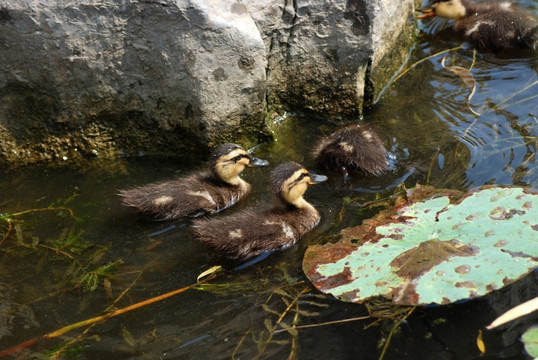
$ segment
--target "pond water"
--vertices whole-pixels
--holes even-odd
[[[418,308],[390,335],[395,322],[389,318],[342,321],[368,315],[367,306],[339,302],[314,290],[301,270],[302,256],[308,245],[324,242],[345,227],[357,225],[374,214],[363,205],[369,201],[390,196],[401,183],[410,188],[417,183],[443,188],[465,190],[486,184],[499,184],[538,187],[538,174],[535,154],[538,146],[538,56],[530,51],[498,54],[476,53],[466,47],[446,52],[462,43],[450,32],[420,36],[403,68],[431,55],[385,89],[376,106],[368,110],[360,121],[372,124],[391,153],[392,169],[379,177],[367,177],[355,172],[348,186],[343,186],[337,174],[329,174],[329,181],[310,188],[305,196],[322,214],[321,224],[296,245],[244,270],[232,270],[236,263],[208,250],[193,238],[189,220],[152,222],[139,218],[120,205],[117,190],[180,175],[207,165],[192,154],[172,158],[138,157],[111,164],[99,159],[83,170],[39,168],[4,170],[0,175],[0,235],[0,351],[67,326],[194,284],[199,274],[218,264],[226,269],[204,285],[97,323],[76,328],[57,337],[44,339],[16,354],[17,358],[72,357],[91,359],[254,359],[348,359],[379,359],[384,341],[391,337],[384,359],[471,359],[481,357],[475,342],[479,331],[505,310],[538,295],[538,275],[536,271],[516,283],[477,300],[445,306]],[[317,170],[309,154],[316,139],[335,130],[340,124],[304,114],[286,114],[274,126],[276,140],[253,149],[253,155],[270,161],[269,168],[245,170],[244,177],[254,187],[249,199],[217,216],[230,214],[240,209],[266,205],[271,199],[267,190],[269,172],[276,164],[296,159],[310,169]],[[523,331],[538,320],[536,313],[511,323],[500,330],[483,333],[487,352],[482,358],[527,359],[519,339]],[[445,66],[470,67],[477,89],[467,105],[470,89],[457,74],[443,68],[442,59],[446,55]],[[294,324],[319,326],[273,333],[268,330]],[[535,0],[519,2],[536,14]],[[370,307],[377,315],[384,308],[382,303]],[[14,220],[9,227],[7,215]]]

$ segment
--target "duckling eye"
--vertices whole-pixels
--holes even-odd
[[[239,155],[238,155],[231,159],[231,161],[237,162],[238,161],[242,159],[243,158],[248,157],[247,155],[241,154]]]
[[[309,174],[307,173],[301,173],[301,174],[297,179],[296,181],[299,181],[303,179],[307,176],[309,176]]]

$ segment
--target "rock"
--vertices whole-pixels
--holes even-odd
[[[194,150],[205,156],[209,148],[229,139],[248,146],[257,141],[266,129],[266,111],[309,110],[333,118],[355,117],[371,102],[401,61],[401,54],[406,54],[412,28],[409,17],[413,10],[412,0],[398,2],[355,0],[272,1],[268,0],[219,1],[153,0],[102,2],[83,0],[65,4],[50,0],[0,0],[0,163],[23,164],[56,159],[60,161],[143,153],[168,154]],[[394,47],[402,38],[406,39],[402,47]]]
[[[331,118],[354,118],[362,113],[364,105],[371,105],[374,97],[383,88],[394,71],[402,64],[412,40],[414,4],[412,0],[400,1],[379,0],[375,1],[357,0],[321,0],[289,2],[275,4],[262,0],[250,0],[247,5],[252,16],[263,32],[269,59],[267,94],[269,105],[278,109],[307,109]],[[365,94],[365,85],[370,87],[370,92]]]

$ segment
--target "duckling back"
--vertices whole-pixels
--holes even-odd
[[[484,4],[473,4],[472,8],[468,10],[468,15],[455,23],[455,30],[463,35],[465,39],[479,49],[487,50],[485,49],[493,50],[513,48],[522,48],[529,47],[535,49],[538,41],[538,20],[531,15],[507,2],[502,3]]]
[[[497,50],[513,48],[529,48],[536,49],[538,41],[538,19],[534,16],[508,1],[473,2],[469,0],[433,0],[424,8],[420,9],[423,13],[418,19],[428,19],[435,16],[455,20],[454,29],[476,48],[483,50]]]
[[[167,220],[176,219],[187,216],[197,216],[219,212],[233,205],[247,196],[250,191],[250,185],[245,182],[241,182],[237,185],[232,185],[213,178],[209,174],[201,172],[171,180],[159,182],[120,191],[123,204],[132,208],[142,215],[147,216],[155,220]]]
[[[323,168],[334,170],[339,170],[343,167],[353,169],[359,169],[368,174],[379,175],[388,169],[387,152],[382,142],[376,133],[365,125],[356,124],[338,130],[330,135],[321,139],[317,144],[312,154],[315,159]]]
[[[225,217],[194,221],[193,229],[196,237],[203,243],[213,250],[237,259],[245,259],[259,254],[265,251],[283,249],[293,245],[319,223],[320,215],[314,207],[300,208],[291,207],[279,209],[269,209],[261,211],[246,210]]]

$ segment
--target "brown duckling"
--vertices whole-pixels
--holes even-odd
[[[314,149],[312,155],[319,165],[328,170],[340,170],[346,181],[349,177],[348,170],[352,170],[361,169],[365,174],[379,175],[388,169],[387,152],[382,142],[376,133],[371,129],[365,125],[359,124],[355,124],[340,129],[328,136],[320,139]]]
[[[137,212],[157,220],[169,220],[189,216],[195,217],[204,214],[212,214],[228,208],[246,197],[251,189],[250,185],[239,176],[245,167],[253,167],[266,166],[269,162],[250,156],[240,145],[227,143],[216,148],[210,158],[209,171],[196,172],[186,176],[119,191],[122,198],[122,204],[133,208]]]
[[[194,233],[200,241],[216,251],[220,252],[237,259],[245,259],[265,252],[286,248],[294,244],[319,223],[320,216],[317,210],[302,197],[309,185],[318,183],[327,180],[325,176],[312,174],[298,163],[293,161],[280,164],[271,173],[271,188],[275,204],[271,208],[259,209],[248,209],[225,217],[209,219],[201,219],[194,222]]]
[[[454,29],[476,48],[484,50],[498,50],[508,48],[531,48],[535,49],[538,42],[538,20],[530,14],[508,1],[495,1],[479,3],[475,3],[468,0],[433,0],[424,8],[420,10],[423,14],[417,17],[423,19],[435,16],[455,20]]]

